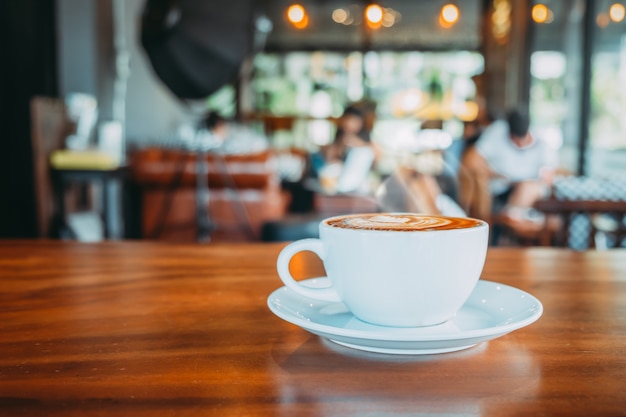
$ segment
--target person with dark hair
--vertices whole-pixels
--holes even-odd
[[[353,106],[348,106],[338,121],[336,133],[333,143],[327,146],[322,149],[323,156],[327,163],[331,163],[337,161],[345,161],[350,148],[366,146],[371,146],[371,140],[369,131],[366,124],[365,113],[358,108]]]
[[[518,109],[507,112],[506,119],[494,121],[482,132],[476,143],[465,156],[463,165],[464,175],[471,177],[475,188],[472,193],[477,201],[475,214],[486,219],[494,212],[514,213],[518,214],[530,210],[535,201],[546,195],[558,163],[557,151],[529,131],[529,119],[526,113]],[[472,203],[466,199],[465,205]]]
[[[515,140],[522,139],[526,139],[530,137],[529,132],[529,126],[530,124],[528,116],[520,111],[512,111],[507,114],[507,121],[509,128],[509,132],[511,139]]]
[[[322,188],[328,192],[350,192],[361,188],[366,185],[367,177],[376,159],[375,147],[371,141],[365,112],[354,106],[348,106],[337,122],[337,128],[334,140],[331,144],[322,147],[319,152],[311,156],[311,165]]]
[[[218,137],[223,140],[227,136],[228,124],[228,120],[216,112],[212,111],[205,116],[204,121],[204,127],[210,132]]]
[[[264,152],[269,148],[269,141],[265,136],[257,133],[253,130],[224,117],[215,111],[211,111],[203,119],[203,126],[208,134],[206,137],[206,144],[215,151],[218,151],[223,154],[248,154]]]

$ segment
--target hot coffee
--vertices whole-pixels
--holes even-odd
[[[346,229],[359,230],[398,231],[423,231],[448,230],[470,228],[481,226],[483,222],[469,218],[461,218],[408,214],[393,214],[389,213],[383,214],[366,214],[350,215],[332,218],[327,222],[329,226]]]
[[[282,250],[277,261],[278,274],[288,289],[306,297],[327,302],[341,302],[360,320],[382,326],[410,327],[436,325],[449,319],[460,309],[472,292],[480,276],[488,247],[489,228],[486,222],[473,219],[398,213],[379,213],[375,214],[347,215],[322,220],[319,225],[320,238],[299,240],[291,243]],[[322,259],[331,287],[313,288],[300,284],[291,274],[289,267],[291,258],[300,251],[312,251]]]

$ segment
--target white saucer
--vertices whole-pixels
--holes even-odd
[[[480,280],[468,300],[455,317],[440,325],[424,327],[404,328],[377,326],[361,321],[349,312],[343,303],[318,301],[300,295],[285,287],[275,290],[268,298],[268,306],[273,313],[284,320],[299,326],[308,331],[342,345],[365,351],[393,354],[432,354],[458,351],[501,336],[535,322],[542,315],[543,306],[535,297],[517,288],[493,282]],[[328,278],[316,278],[303,281],[304,285],[315,287],[326,287],[330,285]]]

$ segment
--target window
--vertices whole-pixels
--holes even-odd
[[[624,21],[624,9],[619,2],[603,0],[596,2],[596,25],[593,46],[591,89],[591,110],[589,128],[588,154],[586,171],[593,176],[614,176],[626,173],[626,119],[624,115],[626,111],[626,21]],[[618,12],[611,13],[612,7],[618,7]]]
[[[604,177],[623,176],[626,171],[626,121],[623,116],[626,112],[626,23],[623,19],[625,11],[618,1],[600,0],[593,2],[575,0],[568,2],[547,0],[533,4],[547,7],[546,19],[538,22],[535,15],[533,48],[531,58],[531,82],[530,109],[533,128],[556,146],[560,146],[561,166],[574,173],[581,172],[589,176]],[[585,80],[583,76],[584,54],[583,48],[585,35],[592,41],[591,80]],[[591,31],[585,34],[584,19],[588,3],[595,4],[595,10],[590,11],[594,23]],[[581,114],[584,82],[589,82],[590,100],[588,114]],[[588,118],[588,135],[581,131],[581,118]],[[580,149],[585,150],[585,166],[580,166]]]
[[[443,52],[380,52],[372,51],[364,54],[360,52],[299,52],[258,54],[254,61],[253,102],[251,112],[308,119],[339,117],[346,105],[363,100],[374,104],[376,111],[376,124],[373,138],[386,145],[391,145],[399,130],[419,128],[421,121],[436,119],[447,121],[446,127],[454,137],[461,134],[461,121],[474,119],[478,110],[475,101],[476,89],[472,77],[483,72],[483,58],[479,53],[467,51]],[[314,140],[317,144],[322,144],[330,138]]]

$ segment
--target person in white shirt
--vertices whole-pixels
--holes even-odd
[[[522,214],[530,209],[535,201],[548,193],[552,178],[558,163],[557,153],[546,142],[535,136],[529,130],[529,120],[526,114],[518,110],[508,112],[506,120],[496,120],[484,130],[474,147],[466,155],[464,166],[476,180],[477,188],[484,187],[488,181],[488,194],[483,190],[482,199],[490,199],[483,207],[481,216],[486,217],[495,212]],[[489,207],[490,213],[485,213],[485,207]]]

